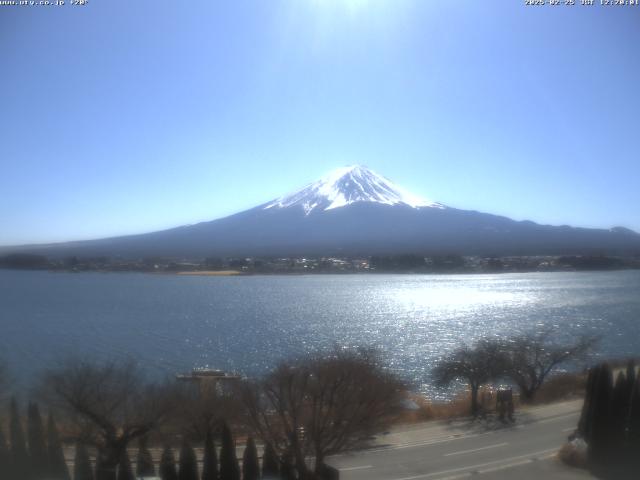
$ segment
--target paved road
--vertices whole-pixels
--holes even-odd
[[[414,427],[395,430],[378,438],[374,447],[368,450],[332,458],[329,463],[341,471],[340,480],[435,480],[463,478],[480,475],[484,478],[508,478],[505,471],[512,468],[518,479],[538,478],[537,470],[548,470],[550,460],[574,429],[578,420],[582,401],[573,401],[533,409],[517,414],[515,424],[506,426],[494,419],[476,422],[462,421],[451,423],[429,423]],[[589,478],[580,472],[574,472],[565,478]],[[564,468],[558,464],[550,468]],[[546,478],[554,478],[545,473]]]

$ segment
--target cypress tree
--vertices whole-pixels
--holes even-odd
[[[276,453],[273,447],[268,443],[265,447],[263,455],[262,464],[262,473],[264,477],[270,476],[275,478],[279,477],[280,473],[280,462]]]
[[[179,463],[178,480],[198,480],[198,471],[196,454],[194,450],[186,439],[183,442],[180,453]]]
[[[632,391],[635,384],[636,378],[635,365],[635,361],[632,359],[630,359],[627,364],[626,373],[627,380],[629,385]]]
[[[160,462],[159,472],[161,480],[178,480],[178,474],[176,468],[176,464],[174,455],[173,451],[170,446],[166,446],[163,451]]]
[[[627,451],[631,462],[635,464],[636,468],[640,468],[640,457],[637,452],[640,452],[640,378],[636,378],[632,394],[628,420],[628,449]]]
[[[8,447],[5,436],[2,429],[2,425],[0,425],[0,480],[9,480],[10,458],[9,448]]]
[[[295,471],[296,470],[293,464],[294,462],[293,456],[289,453],[284,456],[281,471],[281,478],[284,480],[296,480],[297,478]]]
[[[225,421],[222,431],[222,443],[220,455],[220,480],[240,480],[240,472],[236,454],[235,443],[234,443],[231,431]]]
[[[203,463],[202,480],[218,480],[218,470],[217,457],[212,429],[209,427],[206,433],[203,458]]]
[[[125,449],[122,456],[118,466],[117,476],[117,480],[135,480],[135,478],[129,455],[127,450]]]
[[[148,476],[151,477],[155,476],[155,468],[153,463],[153,459],[150,451],[147,446],[147,437],[140,437],[138,446],[137,461],[137,466],[136,470],[139,477],[144,477]]]
[[[633,359],[628,361],[625,374],[626,378],[626,398],[625,409],[629,415],[629,408],[630,410],[633,395],[636,378],[635,367],[635,363]]]
[[[593,400],[595,396],[595,380],[598,374],[599,365],[589,369],[585,391],[585,398],[584,400],[580,418],[578,424],[578,432],[588,443],[591,433],[591,425],[593,413]]]
[[[28,418],[27,431],[30,459],[33,473],[36,478],[46,477],[48,469],[47,446],[46,447],[44,427],[38,406],[34,403],[29,403],[28,408]]]
[[[50,412],[48,417],[47,428],[47,452],[49,468],[49,478],[57,480],[71,480],[64,456],[63,447],[59,437],[59,435],[53,414]]]
[[[255,443],[252,437],[249,437],[244,451],[243,458],[243,480],[258,480],[260,476],[260,472],[258,459],[257,450]]]
[[[10,408],[10,436],[11,476],[17,479],[26,480],[31,478],[31,472],[24,433],[20,418],[18,407],[16,400],[12,397]]]
[[[628,386],[626,377],[623,372],[618,372],[612,394],[610,412],[611,443],[610,448],[611,452],[618,458],[622,452],[625,442],[629,400]]]
[[[104,450],[98,450],[97,457],[96,456],[95,476],[96,480],[117,480],[117,466],[115,469],[108,463],[107,459],[107,455]]]
[[[613,386],[612,383],[612,373],[608,364],[603,364],[599,369],[595,381],[592,416],[591,421],[591,432],[589,440],[589,458],[596,464],[604,465],[610,457],[610,450],[612,433],[611,422],[611,407]]]
[[[74,480],[94,480],[94,476],[88,452],[86,448],[83,443],[77,442],[75,449],[74,474]]]

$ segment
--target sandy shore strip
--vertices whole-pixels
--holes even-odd
[[[175,273],[178,275],[203,276],[228,276],[241,275],[242,272],[234,270],[223,270],[219,271],[185,271]]]

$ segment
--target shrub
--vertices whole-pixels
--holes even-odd
[[[213,437],[213,433],[210,427],[207,430],[205,441],[203,459],[203,465],[202,480],[218,480],[218,465],[215,444]]]
[[[247,441],[246,447],[243,456],[243,480],[258,480],[260,473],[257,451],[255,443],[252,437],[249,437]]]
[[[231,431],[226,423],[224,423],[222,431],[222,445],[220,455],[220,480],[240,480],[240,473],[236,454],[236,450]]]
[[[74,480],[93,480],[94,478],[93,472],[89,456],[86,448],[83,443],[77,442],[75,449],[74,474]]]
[[[151,453],[147,447],[147,436],[143,437],[140,437],[139,441],[137,457],[137,464],[136,468],[137,474],[140,477],[150,476],[151,477],[155,476],[155,468],[153,463],[153,459]]]
[[[178,474],[176,469],[176,465],[175,458],[173,451],[170,446],[166,446],[163,451],[161,458],[159,469],[160,477],[163,480],[178,480]]]
[[[198,474],[197,461],[195,452],[189,443],[184,439],[180,453],[178,477],[178,480],[198,480]]]

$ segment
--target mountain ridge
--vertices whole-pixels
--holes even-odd
[[[626,228],[594,229],[565,226],[541,225],[527,220],[516,221],[506,217],[470,210],[457,209],[414,195],[366,167],[351,166],[340,168],[303,188],[250,209],[215,220],[148,233],[66,243],[1,248],[2,252],[26,251],[51,256],[81,255],[86,256],[116,256],[134,258],[157,256],[192,258],[219,256],[370,255],[405,253],[430,254],[451,253],[472,255],[599,254],[640,255],[640,235]]]

